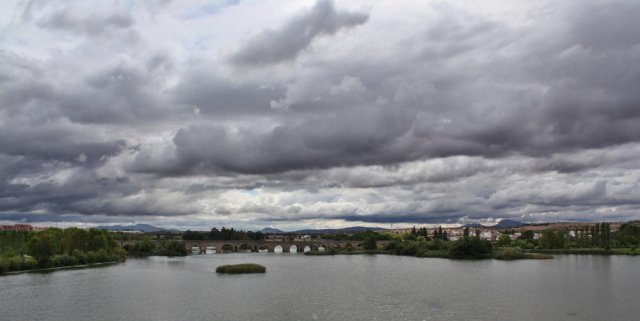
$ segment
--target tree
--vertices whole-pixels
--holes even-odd
[[[521,233],[521,234],[518,238],[518,239],[529,240],[533,240],[534,238],[534,232],[530,230],[526,230]]]
[[[376,240],[374,237],[370,236],[366,238],[363,243],[363,248],[366,250],[377,250],[377,245]]]
[[[47,266],[52,256],[56,254],[57,250],[57,244],[56,240],[53,235],[46,231],[40,233],[36,235],[30,240],[28,244],[29,252],[38,262],[42,266]]]
[[[496,245],[502,247],[506,247],[510,245],[511,243],[511,238],[506,234],[501,234],[498,239],[496,243]]]
[[[492,247],[490,241],[482,240],[478,238],[464,238],[454,242],[450,249],[448,254],[451,258],[466,259],[470,259],[485,258],[490,256],[492,252]]]

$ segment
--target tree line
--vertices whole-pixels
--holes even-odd
[[[236,230],[233,228],[227,228],[223,227],[220,229],[213,227],[210,232],[202,231],[185,231],[183,235],[183,240],[263,240],[265,237],[262,232],[254,232],[250,231]]]
[[[87,230],[76,228],[61,229],[55,228],[50,228],[44,231],[37,232],[15,231],[0,231],[0,272],[23,270],[42,268],[57,267],[106,262],[117,262],[126,260],[126,253],[106,231],[91,229]]]

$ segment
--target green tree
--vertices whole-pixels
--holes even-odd
[[[530,230],[526,230],[521,233],[521,234],[518,238],[518,239],[529,240],[533,240],[534,238],[534,232]]]
[[[501,234],[498,239],[496,243],[497,246],[502,247],[506,247],[510,245],[511,243],[511,238],[506,234]]]
[[[51,258],[56,254],[58,245],[56,240],[52,233],[46,231],[37,234],[31,238],[28,244],[29,253],[37,260],[40,266],[48,266]]]
[[[364,240],[363,244],[363,248],[366,250],[377,250],[377,246],[376,239],[373,237],[368,237]]]

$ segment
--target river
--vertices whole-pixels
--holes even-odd
[[[180,258],[153,257],[146,259],[129,259],[126,263],[108,267],[13,275],[0,277],[0,315],[3,320],[48,321],[187,320],[191,321],[208,320],[417,320],[634,320],[640,315],[638,300],[640,293],[640,257],[557,255],[554,260],[528,260],[507,262],[494,260],[466,261],[381,255],[373,256],[306,256],[299,254],[235,253],[219,255],[199,255]],[[219,275],[214,272],[217,266],[244,262],[258,263],[267,267],[267,274],[241,275]]]

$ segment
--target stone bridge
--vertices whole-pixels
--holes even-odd
[[[296,252],[305,252],[305,249],[312,251],[317,251],[321,248],[328,250],[331,248],[345,248],[362,249],[363,241],[344,241],[322,240],[313,240],[305,241],[301,240],[291,241],[268,241],[264,240],[254,241],[249,240],[235,241],[191,240],[185,240],[184,242],[187,252],[192,253],[197,248],[200,254],[205,254],[210,249],[215,248],[215,253],[232,252],[259,252],[259,250],[266,250],[269,252],[275,252],[276,247],[280,246],[283,253],[290,253],[294,245]],[[377,248],[384,247],[388,241],[377,241]]]

